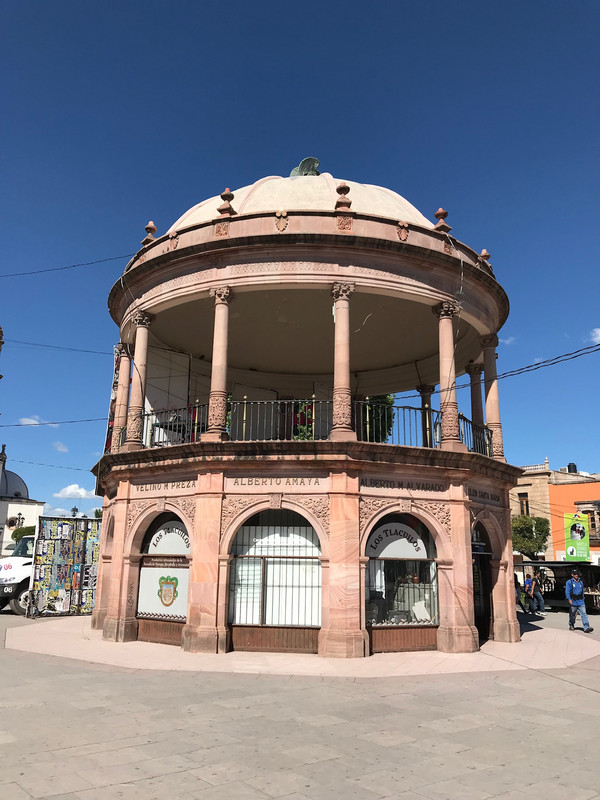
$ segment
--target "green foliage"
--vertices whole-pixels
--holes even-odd
[[[102,512],[103,514],[102,508],[98,508],[94,509],[94,518],[97,519],[102,519]]]
[[[388,441],[393,429],[394,413],[393,405],[395,401],[394,395],[384,395],[369,397],[367,402],[362,405],[362,428],[364,441],[384,443]]]
[[[294,417],[293,440],[310,440],[314,439],[313,405],[312,401],[305,401],[294,404]]]
[[[19,542],[24,536],[35,536],[35,526],[26,526],[24,527],[17,528],[12,532],[11,537],[15,542]]]
[[[523,515],[512,518],[511,524],[512,530],[513,549],[530,559],[535,559],[538,553],[543,552],[546,548],[547,541],[550,534],[550,525],[548,519],[541,517],[532,517]]]

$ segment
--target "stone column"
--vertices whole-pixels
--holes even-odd
[[[116,604],[116,613],[110,613],[114,608],[114,595],[109,598],[109,608],[103,627],[103,638],[113,641],[125,642],[137,640],[138,628],[138,622],[136,616],[139,585],[141,554],[133,554],[123,558],[121,565],[120,583],[118,597]]]
[[[359,562],[359,511],[358,478],[351,477],[344,473],[332,473],[331,478],[328,589],[323,609],[323,621],[318,640],[318,652],[319,656],[344,658],[363,657],[368,654],[368,637],[365,629],[361,627],[361,570]]]
[[[357,437],[352,427],[352,412],[350,378],[350,298],[354,291],[354,284],[346,283],[337,283],[333,285],[332,295],[334,299],[335,319],[333,394],[333,426],[328,439],[335,441],[356,441]]]
[[[434,438],[432,426],[431,401],[431,396],[435,389],[435,385],[420,385],[417,389],[421,397],[421,415],[422,437],[422,446],[430,448],[434,446]]]
[[[492,447],[493,457],[497,460],[506,462],[503,449],[502,427],[500,417],[498,387],[496,363],[496,348],[498,344],[498,337],[494,334],[481,337],[484,359],[484,376],[486,423],[492,434]]]
[[[146,384],[147,360],[149,329],[152,317],[145,312],[139,311],[132,316],[132,322],[136,326],[134,358],[134,365],[131,383],[131,390],[129,408],[127,419],[127,430],[126,441],[121,450],[128,452],[134,451],[142,448],[143,418]]]
[[[464,490],[462,484],[452,484],[450,488],[451,495],[455,502],[450,502],[450,536],[452,543],[452,559],[437,558],[440,617],[440,623],[437,636],[437,649],[444,652],[473,652],[478,650],[479,646],[478,632],[474,624],[473,571],[471,545],[471,536],[470,513],[464,498]]]
[[[208,415],[208,430],[200,436],[202,441],[222,441],[228,439],[227,428],[227,377],[229,304],[231,297],[230,287],[226,286],[210,288],[209,294],[215,300],[215,310],[213,344],[211,380]]]
[[[199,495],[196,501],[195,519],[191,537],[190,587],[187,620],[183,633],[183,647],[185,651],[215,653],[219,652],[218,643],[218,593],[219,587],[216,566],[219,562],[220,523],[221,519],[223,475],[219,473],[207,473],[198,477],[197,488]]]
[[[221,554],[218,559],[218,580],[217,603],[217,653],[223,653],[231,651],[231,631],[228,621],[228,598],[230,570],[233,560],[233,556],[229,554]]]
[[[119,362],[118,369],[118,380],[113,429],[111,452],[118,452],[121,447],[121,439],[124,431],[127,425],[127,414],[131,376],[131,359],[123,343],[117,344]]]
[[[439,319],[439,355],[440,377],[440,399],[442,440],[441,444],[442,450],[467,451],[466,447],[460,440],[458,413],[458,406],[456,396],[456,382],[454,352],[454,341],[453,318],[458,311],[458,307],[454,302],[444,301],[433,309]]]
[[[514,586],[514,568],[511,560],[510,566],[507,559],[497,560],[491,559],[490,564],[491,569],[493,636],[494,641],[509,642],[516,642],[520,640],[520,627],[516,615],[515,593]]]
[[[467,364],[466,372],[469,376],[470,380],[471,408],[471,420],[473,424],[483,428],[484,420],[482,398],[481,376],[483,371],[483,364],[471,363]]]

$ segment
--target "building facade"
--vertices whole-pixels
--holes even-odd
[[[0,556],[10,555],[13,543],[12,534],[19,527],[37,526],[38,520],[43,511],[44,502],[34,500],[29,497],[29,490],[24,480],[16,473],[6,469],[7,456],[6,451],[6,445],[2,445],[0,456]]]
[[[122,337],[116,351],[111,424],[105,454],[95,468],[99,492],[105,495],[99,584],[93,623],[110,640],[144,639],[178,644],[191,651],[224,652],[230,649],[303,651],[338,657],[358,657],[381,651],[437,648],[449,652],[473,652],[483,637],[517,642],[508,492],[521,472],[504,458],[496,372],[497,333],[508,315],[508,301],[492,270],[487,250],[479,254],[450,235],[446,211],[438,209],[435,224],[391,190],[337,179],[318,172],[316,159],[307,159],[287,178],[271,177],[196,205],[159,237],[150,222],[141,248],[111,291],[108,305]],[[459,411],[456,376],[469,375],[468,415]]]

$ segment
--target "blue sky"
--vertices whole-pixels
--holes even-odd
[[[598,299],[598,97],[600,6],[597,2],[380,2],[306,2],[291,11],[288,3],[108,2],[6,0],[3,4],[2,83],[2,258],[0,285],[0,319],[6,343],[0,356],[0,441],[7,444],[8,467],[25,477],[31,495],[57,509],[89,511],[98,504],[90,471],[103,446],[105,423],[97,421],[107,414],[116,328],[107,311],[107,294],[144,235],[144,225],[152,218],[161,233],[188,208],[203,199],[273,174],[286,175],[304,156],[313,155],[336,177],[387,186],[403,195],[431,219],[438,206],[446,207],[453,235],[477,249],[488,248],[497,277],[511,299],[511,314],[501,333],[498,366],[501,373],[600,342]],[[539,463],[547,456],[555,469],[574,461],[582,471],[600,471],[597,399],[600,388],[599,353],[501,381],[500,396],[506,455],[512,464]],[[81,268],[26,275],[32,271],[123,256]],[[61,421],[59,427],[18,422],[34,422]]]

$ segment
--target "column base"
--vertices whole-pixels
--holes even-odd
[[[107,615],[107,609],[95,609],[92,614],[91,621],[91,628],[94,630],[103,630],[104,623]]]
[[[106,617],[103,626],[103,639],[108,641],[121,642],[136,641],[138,636],[138,623],[136,618],[128,618],[122,619]]]
[[[229,435],[226,431],[218,430],[209,430],[201,434],[200,440],[204,442],[212,442],[229,441]]]
[[[201,627],[188,624],[184,626],[182,638],[182,649],[187,652],[211,653],[215,654],[220,653],[227,652],[228,632],[215,627]]]
[[[320,657],[337,658],[362,658],[369,655],[369,645],[368,634],[366,630],[341,631],[337,630],[320,630],[318,640],[318,654]]]
[[[357,441],[357,434],[353,429],[349,428],[343,428],[333,428],[330,433],[329,437],[328,437],[330,441]]]
[[[521,638],[520,633],[520,626],[518,620],[495,620],[493,626],[493,631],[494,641],[497,641],[511,643],[519,642]]]
[[[445,626],[439,625],[437,637],[437,647],[438,651],[450,653],[462,653],[475,652],[479,650],[479,637],[477,629],[473,626]]]
[[[121,453],[134,452],[143,449],[142,443],[137,441],[126,441],[122,446],[119,451]]]
[[[443,450],[455,452],[468,452],[468,447],[462,442],[458,440],[442,440],[441,445],[441,449]]]

